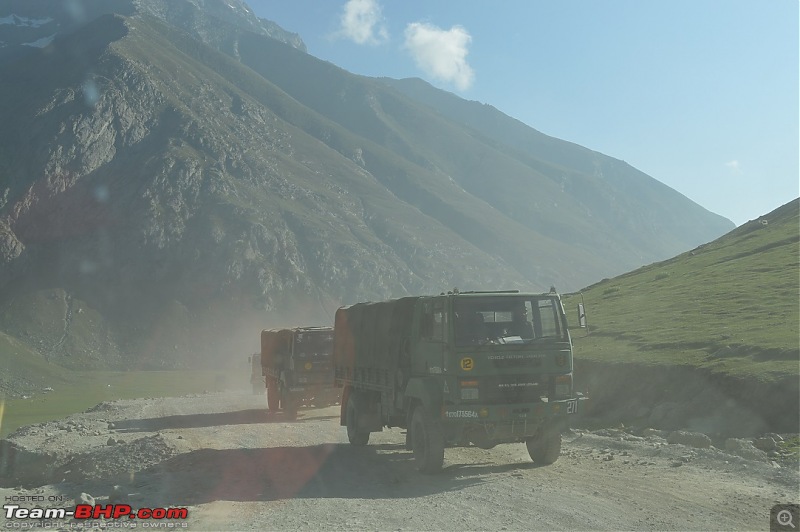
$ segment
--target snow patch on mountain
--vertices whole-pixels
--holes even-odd
[[[22,46],[28,46],[40,48],[43,48],[47,46],[52,42],[56,35],[57,34],[52,34],[52,35],[38,39],[36,41],[25,43],[21,43]]]
[[[15,14],[4,17],[0,17],[0,25],[7,25],[22,26],[36,28],[53,21],[53,19],[49,17],[41,19],[37,19],[26,17],[22,17]]]

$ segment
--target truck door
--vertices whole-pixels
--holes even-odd
[[[444,349],[447,329],[447,317],[443,299],[422,300],[419,315],[418,332],[418,342],[415,350],[417,354],[413,362],[414,373],[439,374],[445,371]]]

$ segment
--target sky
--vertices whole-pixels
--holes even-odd
[[[397,78],[417,77],[463,98],[486,103],[544,133],[623,160],[708,209],[740,225],[800,196],[799,82],[800,2],[795,0],[245,0],[256,13],[301,36],[310,54],[360,75]]]

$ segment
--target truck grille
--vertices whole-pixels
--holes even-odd
[[[539,384],[537,376],[527,375],[506,375],[503,376],[481,378],[481,382],[480,401],[489,404],[508,404],[538,402],[540,398],[547,391]]]
[[[509,368],[532,367],[538,367],[542,366],[543,360],[542,358],[520,358],[518,359],[501,359],[493,360],[492,362],[495,368]]]

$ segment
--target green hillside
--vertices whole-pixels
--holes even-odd
[[[583,290],[589,324],[589,336],[573,330],[576,358],[594,362],[636,362],[646,365],[690,366],[707,370],[714,374],[767,382],[796,378],[799,372],[800,353],[798,336],[800,289],[798,200],[794,200],[772,212],[743,225],[719,239],[669,260],[653,264],[612,279],[606,279]],[[580,301],[580,295],[572,294],[564,299],[572,313]]]

